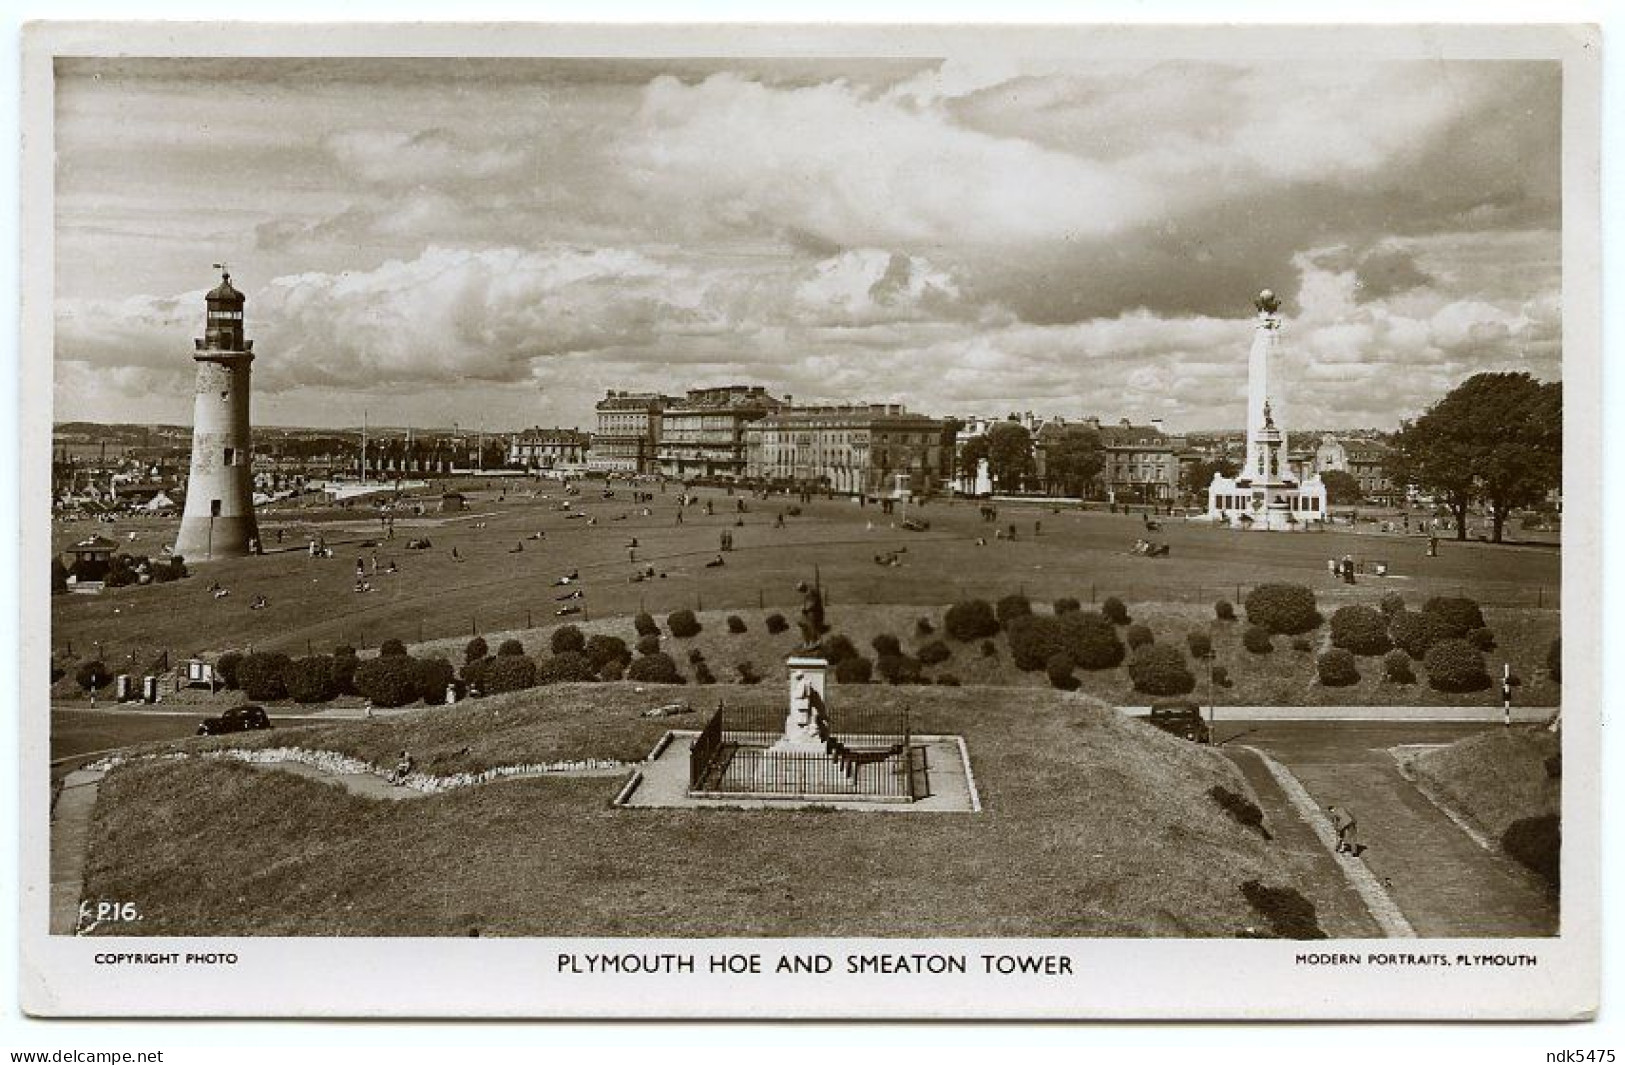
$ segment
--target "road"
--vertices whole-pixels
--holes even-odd
[[[178,711],[60,708],[54,706],[51,713],[50,756],[52,762],[151,741],[179,739],[196,735],[198,723],[213,713],[203,708]],[[294,723],[305,724],[343,720],[336,715],[278,715],[271,718],[273,726]]]

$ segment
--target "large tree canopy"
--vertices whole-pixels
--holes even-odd
[[[1066,427],[1059,440],[1047,447],[1045,457],[1045,477],[1053,488],[1058,488],[1062,494],[1082,498],[1086,493],[1089,485],[1104,467],[1105,453],[1099,432],[1085,424]]]
[[[1444,500],[1456,516],[1457,539],[1464,539],[1467,510],[1474,501],[1481,501],[1490,509],[1493,541],[1501,542],[1506,518],[1514,508],[1536,505],[1561,479],[1562,443],[1561,383],[1542,383],[1525,373],[1483,373],[1468,379],[1412,422],[1404,424],[1394,441],[1397,450],[1394,472],[1406,482]]]
[[[989,468],[995,482],[1002,491],[1019,491],[1033,471],[1033,445],[1030,431],[1018,422],[1004,421],[992,425],[987,432]]]
[[[1341,470],[1330,470],[1321,475],[1327,494],[1328,504],[1337,506],[1356,504],[1361,501],[1363,495],[1359,482],[1351,473]]]

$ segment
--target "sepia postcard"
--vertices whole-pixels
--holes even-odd
[[[264,25],[37,23],[24,32],[22,1008],[33,1016],[1468,1019],[1584,1019],[1599,1007],[1600,35],[1594,27]]]

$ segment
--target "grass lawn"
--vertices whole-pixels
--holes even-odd
[[[794,584],[818,570],[837,626],[846,607],[905,605],[933,611],[965,595],[991,598],[1022,590],[1039,600],[1070,594],[1086,603],[1114,594],[1133,604],[1169,604],[1204,608],[1262,581],[1297,581],[1317,588],[1325,611],[1396,588],[1417,603],[1433,594],[1469,594],[1485,605],[1550,610],[1556,606],[1562,558],[1555,548],[1441,542],[1439,558],[1428,559],[1421,538],[1342,530],[1299,534],[1247,533],[1170,520],[1156,536],[1171,545],[1171,557],[1150,560],[1125,553],[1145,531],[1141,517],[1001,503],[1000,526],[1015,524],[1020,539],[997,542],[971,502],[939,502],[909,510],[932,524],[926,533],[908,533],[873,507],[820,499],[776,529],[773,518],[791,505],[785,499],[747,500],[748,514],[735,514],[736,497],[705,489],[716,513],[690,506],[677,526],[674,492],[656,495],[650,517],[624,499],[604,500],[590,483],[565,512],[557,484],[471,490],[466,514],[399,520],[395,540],[379,543],[380,562],[396,561],[401,572],[369,576],[374,591],[354,594],[355,561],[373,556],[361,543],[380,536],[379,523],[360,507],[345,521],[329,507],[269,509],[260,515],[268,556],[195,565],[193,577],[168,584],[53,597],[52,647],[80,659],[97,652],[114,670],[168,650],[175,661],[195,651],[245,647],[301,653],[345,642],[365,649],[394,636],[410,643],[554,625],[558,575],[579,570],[587,619],[628,618],[642,608],[662,617],[677,608],[795,610]],[[57,548],[93,532],[112,536],[132,552],[153,554],[174,537],[174,520],[138,518],[111,524],[72,521],[52,527]],[[1326,579],[1325,560],[1344,555],[1389,562],[1391,577],[1345,586]],[[320,532],[336,550],[334,559],[312,559],[301,550],[306,532]],[[663,577],[633,584],[626,543],[635,537],[638,564],[652,564]],[[723,531],[733,532],[737,548],[720,568],[705,568]],[[874,555],[904,548],[899,567],[875,565]],[[433,540],[429,551],[406,551],[405,541],[419,535]],[[232,592],[221,600],[207,592],[215,580]],[[256,593],[270,598],[267,610],[248,609]],[[278,528],[286,533],[282,551],[274,541]]]
[[[1449,803],[1497,839],[1514,823],[1524,819],[1561,814],[1561,777],[1548,772],[1548,760],[1561,754],[1561,737],[1543,727],[1522,726],[1489,730],[1442,748],[1425,752],[1413,759],[1410,766],[1419,777],[1436,788]]]
[[[85,886],[87,896],[134,900],[143,910],[142,934],[393,935],[860,936],[1230,936],[1264,923],[1240,892],[1245,880],[1293,888],[1291,867],[1271,843],[1227,818],[1205,792],[1214,784],[1246,792],[1237,770],[1218,754],[1165,735],[1080,696],[1040,690],[1006,692],[862,687],[841,690],[839,707],[911,707],[918,729],[964,735],[986,810],[975,815],[612,808],[619,779],[537,779],[502,782],[404,803],[372,802],[317,781],[229,762],[188,760],[125,765],[104,778],[94,817]],[[642,756],[665,724],[636,716],[667,692],[638,693],[625,683],[541,689],[388,719],[240,738],[236,745],[309,743],[382,762],[409,748],[425,768],[446,770],[546,758]],[[188,750],[225,741],[180,742]]]

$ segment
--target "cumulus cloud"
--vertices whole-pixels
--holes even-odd
[[[144,401],[183,417],[201,311],[198,259],[229,257],[245,280],[263,408],[299,420],[374,394],[403,411],[523,411],[522,419],[589,424],[591,399],[610,386],[667,390],[750,379],[809,400],[900,400],[940,414],[1027,408],[1239,425],[1252,292],[1271,284],[1287,298],[1288,344],[1280,374],[1295,418],[1327,425],[1391,423],[1475,369],[1522,368],[1548,378],[1561,375],[1561,287],[1556,134],[1560,81],[1553,63],[1330,64],[997,62],[955,60],[941,63],[842,61],[529,64],[511,77],[452,77],[420,63],[404,78],[382,63],[326,80],[317,61],[292,80],[180,84],[65,78],[60,90],[58,409],[86,416]],[[226,152],[209,152],[206,129],[245,111]]]

